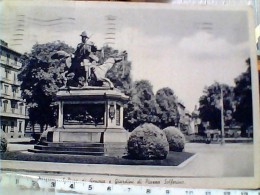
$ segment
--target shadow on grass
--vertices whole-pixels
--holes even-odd
[[[47,162],[68,163],[91,164],[101,164],[124,165],[141,165],[164,166],[177,166],[188,159],[192,156],[194,155],[194,153],[182,152],[173,152],[171,151],[168,155],[166,159],[162,160],[140,160],[130,159],[126,157],[101,156],[79,155],[75,155],[53,154],[41,154],[33,153],[25,152],[27,153],[16,151],[12,151],[4,153],[0,156],[2,160],[6,160],[29,161],[36,161]]]

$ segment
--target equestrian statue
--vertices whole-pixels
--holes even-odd
[[[113,84],[106,76],[107,71],[112,68],[114,64],[123,60],[126,54],[125,51],[120,54],[116,56],[111,55],[102,63],[97,54],[104,53],[104,51],[97,49],[93,42],[86,42],[89,38],[84,30],[80,36],[82,42],[77,45],[77,48],[74,54],[70,54],[64,51],[57,51],[50,57],[53,59],[58,59],[61,63],[65,63],[66,67],[63,75],[65,82],[65,87],[72,87],[95,86],[103,86],[108,84],[110,88],[114,88]]]

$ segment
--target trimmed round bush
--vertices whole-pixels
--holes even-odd
[[[4,133],[2,130],[0,134],[1,142],[0,149],[0,153],[2,153],[6,152],[7,148],[7,141],[5,133]]]
[[[167,138],[169,145],[170,152],[171,151],[173,151],[182,152],[184,148],[185,144],[185,137],[183,133],[177,128],[172,126],[171,126],[164,129],[163,130]]]
[[[139,126],[135,129],[132,132],[129,138],[128,143],[128,154],[130,158],[137,159],[150,160],[155,159],[159,160],[164,159],[166,158],[168,153],[169,153],[169,145],[166,137],[163,131],[153,124],[147,123],[144,124]]]

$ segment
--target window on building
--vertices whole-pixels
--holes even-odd
[[[120,123],[120,106],[118,105],[116,105],[116,125],[118,125],[119,127]]]
[[[7,128],[6,124],[2,124],[2,128],[5,133],[9,133],[7,132]]]
[[[8,66],[9,64],[10,54],[7,54],[7,61],[6,62]]]
[[[14,123],[15,125],[14,121],[11,121],[11,131],[9,132],[14,132]]]
[[[9,70],[5,69],[5,78],[8,79],[8,71]]]
[[[11,72],[7,69],[5,69],[5,78],[8,79],[9,77],[9,72]]]
[[[3,101],[4,105],[4,112],[7,112],[7,109],[8,101],[6,100]]]
[[[4,85],[4,93],[7,94],[8,94],[8,88],[9,86],[8,85]]]
[[[19,108],[18,107],[18,105],[16,101],[11,101],[11,107],[12,113],[15,113],[15,109]]]
[[[18,90],[17,91],[17,86],[12,86],[13,97],[15,98],[16,96],[16,94]]]
[[[17,65],[17,61],[18,61],[17,57],[14,57],[14,61],[15,65]]]
[[[19,125],[18,132],[22,132],[22,123],[23,122],[19,121]]]
[[[23,104],[21,102],[20,107],[20,113],[22,116],[23,112]]]
[[[14,73],[13,77],[13,81],[15,84],[17,80],[16,76],[16,73]]]

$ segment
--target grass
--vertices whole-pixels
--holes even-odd
[[[128,159],[124,157],[101,156],[76,155],[44,154],[30,153],[25,152],[27,153],[16,151],[12,151],[8,152],[8,151],[5,153],[0,155],[1,160],[8,160],[31,161],[40,161],[47,162],[68,163],[91,164],[102,164],[125,165],[141,165],[164,166],[177,166],[188,159],[195,154],[192,153],[184,152],[172,152],[171,150],[166,159],[162,160],[136,160]]]

